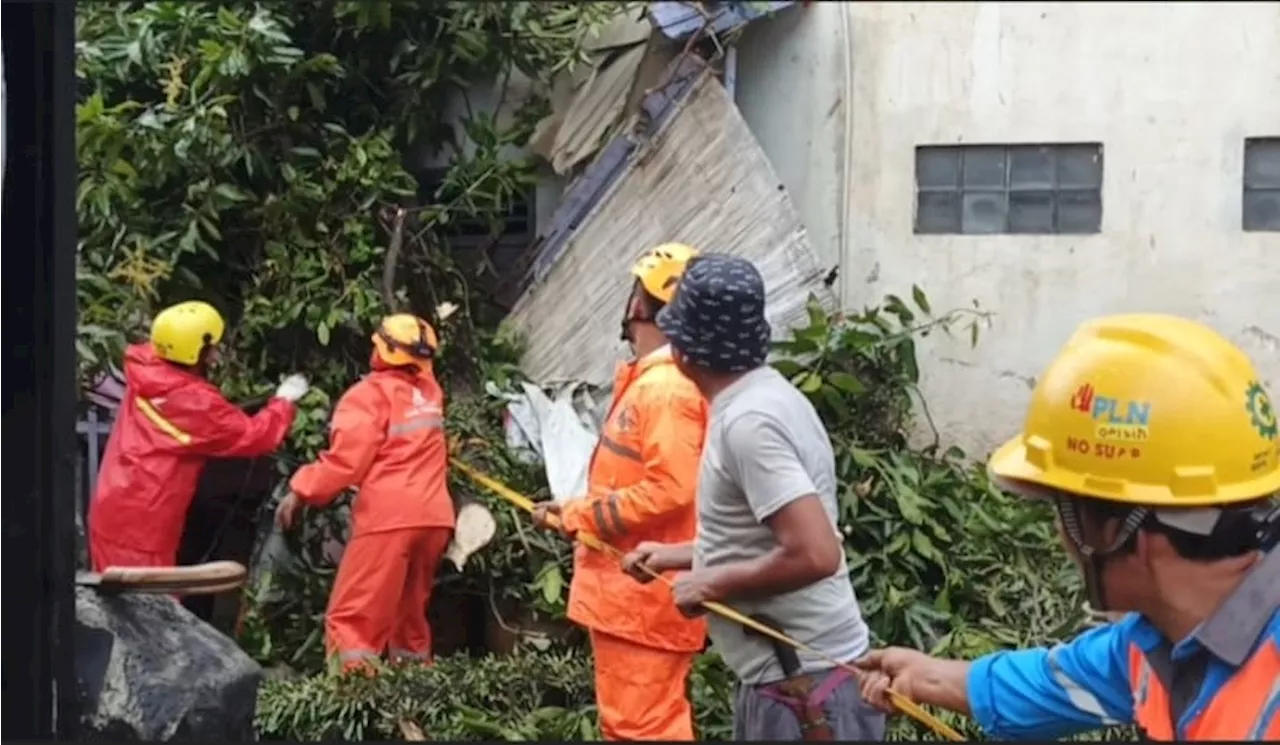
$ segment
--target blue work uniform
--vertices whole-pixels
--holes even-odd
[[[966,683],[972,716],[992,738],[1046,740],[1117,725],[1137,725],[1150,740],[1280,740],[1280,549],[1273,549],[1260,560],[1218,610],[1183,640],[1174,644],[1137,613],[1092,630],[1056,647],[998,652],[979,659],[972,665]]]

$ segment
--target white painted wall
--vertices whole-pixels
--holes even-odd
[[[998,315],[975,351],[963,340],[931,339],[922,349],[925,395],[943,436],[979,456],[1017,430],[1034,378],[1081,321],[1107,313],[1142,311],[1175,313],[1204,321],[1243,346],[1274,390],[1280,383],[1280,234],[1241,231],[1243,139],[1252,136],[1280,136],[1280,3],[1091,3],[817,3],[749,28],[740,47],[737,101],[799,207],[820,251],[841,262],[845,304],[859,306],[918,283],[929,293],[935,310],[968,305],[973,297]],[[1086,236],[914,236],[914,147],[919,144],[1078,142],[1104,143],[1103,232]]]
[[[842,188],[845,164],[842,155],[845,121],[845,40],[840,28],[845,13],[840,3],[823,3],[804,8],[792,7],[769,19],[747,25],[739,42],[735,96],[740,111],[792,197],[796,207],[809,232],[811,247],[827,268],[840,264],[844,196]]]

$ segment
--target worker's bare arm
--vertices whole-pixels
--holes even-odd
[[[767,552],[749,559],[704,568],[684,578],[680,595],[691,606],[696,601],[773,596],[800,589],[839,572],[843,553],[840,538],[797,449],[791,429],[774,414],[755,411],[740,416],[725,427],[726,464],[756,519],[769,528],[775,543]]]
[[[971,665],[968,661],[931,658],[922,683],[922,697],[919,701],[966,715],[970,713],[967,691],[967,680]]]
[[[655,571],[666,571],[679,570],[686,571],[691,569],[693,561],[693,546],[691,542],[677,544],[652,544],[651,557],[648,563],[649,567]],[[638,550],[647,544],[642,543]]]
[[[969,714],[992,740],[1052,740],[1103,727],[1131,723],[1134,701],[1129,678],[1128,652],[1132,645],[1134,620],[1090,629],[1073,640],[1050,647],[998,651],[968,663],[934,658],[912,649],[892,648],[871,652],[855,664],[864,670],[863,691],[869,701],[887,710],[893,710],[882,691],[888,686],[915,700]]]
[[[865,673],[861,683],[862,694],[865,700],[884,711],[892,713],[897,710],[888,697],[889,688],[916,702],[940,707],[966,715],[970,714],[968,695],[968,678],[971,666],[970,662],[941,659],[908,649],[892,647],[887,649],[870,652],[856,663]]]
[[[712,595],[717,598],[746,598],[772,596],[800,589],[832,575],[839,569],[843,550],[819,497],[814,493],[791,501],[765,520],[778,544],[770,551],[756,558],[710,568],[708,572]]]
[[[692,568],[693,556],[693,543],[672,544],[644,541],[622,558],[622,569],[642,583],[650,581],[654,578],[644,568],[658,573],[676,570],[684,571]]]

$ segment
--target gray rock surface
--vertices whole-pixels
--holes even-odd
[[[76,596],[76,651],[77,693],[81,702],[81,739],[122,741],[253,741],[253,722],[258,688],[264,671],[230,639],[193,615],[168,595],[103,595],[82,586]]]

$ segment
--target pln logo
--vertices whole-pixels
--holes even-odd
[[[1275,440],[1280,432],[1280,425],[1277,420],[1277,413],[1271,401],[1261,383],[1257,381],[1251,381],[1246,391],[1246,411],[1249,415],[1252,427],[1263,439]]]
[[[1148,439],[1151,404],[1147,401],[1114,398],[1097,394],[1092,384],[1085,383],[1074,392],[1070,400],[1071,408],[1090,417],[1095,426],[1095,437],[1099,440],[1130,442],[1140,442]]]

